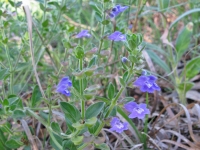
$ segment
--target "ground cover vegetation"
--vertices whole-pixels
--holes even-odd
[[[98,150],[138,150],[142,149],[165,150],[200,150],[200,145],[200,92],[200,17],[200,0],[157,0],[153,1],[149,0],[31,0],[0,0],[0,7],[0,142],[0,150],[22,149],[27,150]]]

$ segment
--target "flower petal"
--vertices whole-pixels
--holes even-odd
[[[138,106],[136,102],[130,102],[126,104],[125,103],[124,107],[128,112],[132,113],[134,108],[136,108]]]

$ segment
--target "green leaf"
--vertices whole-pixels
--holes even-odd
[[[177,38],[175,46],[177,53],[177,61],[179,61],[183,54],[187,51],[191,40],[193,29],[193,23],[191,22],[189,23],[188,23],[180,33]]]
[[[115,88],[113,84],[111,83],[110,82],[107,88],[107,96],[110,100],[114,97],[115,93]]]
[[[96,12],[95,13],[95,17],[98,22],[102,22],[102,15],[100,13]]]
[[[85,118],[86,116],[86,119],[89,119],[93,117],[97,117],[99,115],[105,104],[104,102],[98,102],[96,103],[95,103],[87,108],[86,112],[85,116],[86,114]]]
[[[127,70],[123,75],[123,77],[122,77],[125,84],[127,82],[128,72]]]
[[[159,10],[163,12],[167,11],[164,9],[168,8],[170,0],[159,0],[158,2],[159,6]]]
[[[44,5],[41,3],[39,3],[40,9],[44,11],[45,9]]]
[[[67,102],[60,102],[60,104],[61,108],[65,115],[68,115],[66,116],[70,115],[70,119],[71,117],[75,122],[74,123],[80,120],[81,116],[80,112],[75,106],[70,104]]]
[[[23,110],[15,109],[13,112],[12,117],[18,119],[20,119],[26,116],[26,115]]]
[[[179,21],[183,18],[188,15],[196,12],[200,12],[200,8],[197,8],[187,11],[181,15],[170,25],[169,29],[170,29]]]
[[[133,55],[129,55],[128,59],[133,63],[134,63],[138,62],[138,58],[137,57]]]
[[[14,140],[16,139],[11,139],[7,141],[6,141],[5,145],[10,148],[15,149],[16,149],[22,146],[22,143],[18,141]]]
[[[27,63],[18,63],[16,69],[16,71],[21,71],[28,68],[30,66],[30,62],[25,62]]]
[[[90,61],[88,67],[90,67],[97,64],[98,57],[96,56],[98,55],[94,55]]]
[[[71,138],[71,140],[74,144],[75,145],[80,145],[81,144],[83,140],[83,136],[79,136]]]
[[[84,51],[82,47],[81,46],[77,46],[74,51],[74,54],[77,59],[82,59],[84,56]]]
[[[200,62],[200,56],[199,56],[195,58],[194,58],[187,63],[184,70],[181,75],[182,77],[186,76],[186,77],[189,81],[191,79],[200,72],[200,64],[199,66]]]
[[[51,124],[51,128],[54,129],[52,130],[59,134],[62,132],[60,126],[57,122],[52,122]]]
[[[33,93],[31,99],[31,106],[32,108],[36,107],[39,102],[41,102],[42,93],[41,95],[41,93],[38,85],[37,84],[34,88]]]
[[[102,11],[99,4],[96,2],[90,1],[89,4],[97,13],[101,15],[102,13]]]
[[[73,123],[72,126],[78,130],[82,131],[80,130],[84,129],[85,125],[86,124],[82,124],[79,122],[75,122],[77,123]]]
[[[5,135],[7,134],[3,134],[5,133],[1,130],[3,129],[0,129],[0,149],[3,150],[8,150],[8,149],[5,145],[5,143],[7,139]]]
[[[97,120],[94,126],[88,128],[88,130],[91,134],[95,134],[95,133],[99,127],[101,123],[101,121],[99,120]]]
[[[42,26],[45,27],[47,27],[49,24],[49,20],[47,18],[46,20],[42,22]]]
[[[59,9],[60,7],[58,3],[59,2],[48,2],[49,5],[53,5]]]
[[[69,150],[67,149],[72,150],[77,150],[76,146],[74,144],[71,140],[64,140],[62,144],[63,148],[64,149]]]
[[[106,103],[110,103],[111,101],[108,99],[103,97],[97,96],[95,98]]]
[[[169,66],[167,66],[165,62],[161,59],[160,58],[158,55],[151,50],[147,50],[146,52],[147,52],[151,59],[165,71],[168,73],[170,72],[170,70]]]
[[[12,7],[15,7],[15,3],[11,0],[8,0],[8,1]]]
[[[60,102],[60,104],[61,108],[65,115],[67,125],[68,125],[69,130],[73,131],[74,129],[72,126],[72,124],[77,122],[81,119],[81,115],[79,110],[73,105],[70,104],[66,102]]]
[[[122,100],[126,102],[135,101],[135,98],[133,97],[126,97]]]
[[[18,97],[15,95],[9,95],[8,99],[9,105],[9,106],[15,108],[13,109],[11,108],[13,111],[16,107],[17,108],[23,109],[23,107],[22,100]]]
[[[120,85],[124,87],[126,86],[125,82],[124,82],[123,78],[119,77]]]
[[[105,20],[101,22],[103,25],[107,25],[111,22],[109,20]]]
[[[92,117],[92,118],[86,120],[86,123],[85,121],[86,126],[90,127],[94,125],[97,121],[97,118],[96,117]]]
[[[107,144],[103,143],[101,144],[95,144],[95,148],[97,148],[101,150],[110,150],[109,146]]]
[[[0,80],[3,80],[8,74],[9,76],[9,70],[7,69],[4,69],[0,70]]]
[[[185,93],[191,89],[194,85],[194,83],[190,82],[182,82],[184,83],[180,83],[178,86],[178,89],[185,92]]]

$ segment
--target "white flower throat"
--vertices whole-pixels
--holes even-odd
[[[144,110],[144,109],[138,107],[133,109],[135,110],[135,111],[140,114],[145,111]]]
[[[150,88],[154,85],[150,83],[151,82],[146,81],[144,82],[148,88]]]
[[[124,125],[122,123],[118,122],[114,125],[116,125],[116,127],[120,129],[124,127]]]

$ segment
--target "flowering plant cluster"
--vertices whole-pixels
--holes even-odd
[[[68,78],[70,77],[65,77],[63,78],[62,78],[57,86],[57,92],[58,92],[67,96],[70,96],[71,94],[69,90],[69,89],[72,85],[72,83],[70,79]]]
[[[134,75],[140,73],[143,66],[141,53],[142,49],[142,38],[141,34],[132,33],[127,27],[130,22],[119,21],[117,16],[124,12],[124,16],[131,12],[131,5],[125,6],[118,4],[113,7],[114,2],[109,0],[95,1],[83,1],[81,5],[71,5],[72,1],[60,0],[62,1],[44,1],[39,4],[44,16],[32,19],[32,11],[27,5],[23,6],[27,19],[22,19],[28,27],[26,31],[20,30],[21,38],[21,46],[16,46],[27,50],[27,39],[30,44],[31,64],[23,52],[19,50],[19,57],[14,56],[10,57],[10,47],[6,44],[13,40],[18,31],[9,35],[7,31],[13,17],[10,17],[8,23],[5,18],[8,14],[0,9],[2,37],[1,45],[7,59],[1,62],[9,61],[10,68],[0,62],[0,78],[3,79],[0,83],[0,88],[3,89],[0,102],[0,112],[1,118],[5,118],[9,116],[13,121],[18,120],[22,121],[20,125],[24,128],[27,138],[30,142],[30,147],[27,148],[25,144],[20,141],[24,138],[24,131],[20,138],[15,134],[11,135],[12,131],[11,126],[3,123],[0,128],[1,137],[0,144],[1,149],[19,149],[23,146],[26,149],[49,149],[46,147],[36,147],[34,139],[25,120],[27,113],[32,118],[37,119],[37,125],[36,134],[42,123],[46,128],[52,150],[53,149],[59,149],[82,150],[91,146],[95,149],[110,149],[104,142],[99,144],[96,139],[101,132],[108,127],[109,129],[104,131],[112,133],[117,132],[120,137],[127,133],[127,130],[136,132],[140,143],[145,143],[140,133],[131,120],[135,118],[140,119],[144,121],[150,113],[147,102],[138,104],[134,101],[132,97],[128,97],[127,88],[133,80]],[[132,85],[139,87],[142,92],[150,93],[161,90],[156,83],[157,78],[151,75],[143,74]],[[23,88],[33,89],[31,95],[30,102],[24,103],[19,95],[25,91],[23,90],[17,95],[14,95],[21,89],[21,85],[14,84],[18,81],[13,77],[17,74],[17,79],[21,76],[25,67],[29,73],[33,68],[33,73],[29,77],[27,72],[22,78],[23,80],[28,79]],[[11,2],[15,0],[9,0],[5,7],[8,8],[12,6],[16,12],[21,3]],[[97,22],[93,21],[88,17],[78,18],[86,15],[82,12],[89,10],[83,8],[93,8],[91,18],[95,18]],[[77,11],[77,8],[81,8],[78,12],[76,18],[70,11]],[[13,67],[14,61],[21,62]],[[34,88],[32,82],[38,82]],[[12,40],[6,36],[13,35]],[[44,69],[43,74],[37,72]],[[65,123],[61,126],[60,119]],[[130,142],[126,135],[124,139]],[[37,28],[40,21],[43,23]],[[116,78],[116,82],[112,79],[110,77]],[[5,128],[9,133],[4,133]],[[20,73],[14,73],[17,69]],[[23,36],[21,33],[28,33]],[[7,92],[11,95],[6,96]],[[35,126],[35,120],[32,125]],[[129,12],[125,10],[129,8]],[[30,63],[31,67],[27,67]],[[21,16],[16,17],[21,19]],[[21,24],[21,21],[16,24]],[[31,79],[31,84],[28,83]],[[47,140],[45,135],[44,140]]]
[[[143,74],[132,84],[141,88],[139,89],[143,92],[152,93],[156,90],[159,92],[160,88],[156,83],[156,79],[158,78],[154,77],[156,76]],[[146,115],[150,114],[150,112],[146,104],[142,103],[141,104],[137,104],[136,102],[131,101],[124,105],[124,109],[129,113],[130,113],[128,117],[131,119],[136,118],[140,119],[144,119]],[[121,133],[126,130],[128,130],[128,122],[124,122],[120,121],[120,119],[116,117],[113,117],[110,122],[111,126],[110,130],[113,131],[117,131],[115,132]],[[68,77],[63,77],[65,78],[62,78],[57,87],[57,92],[58,92],[67,96],[70,96],[70,93],[69,88],[72,86],[72,82],[70,81]],[[128,39],[126,39],[126,35],[121,33],[120,31],[116,31],[114,32],[108,36],[108,39],[114,41],[120,41],[124,42]],[[124,11],[129,7],[127,6],[116,5],[111,11],[109,14],[110,17],[113,18],[115,17],[120,13]],[[87,30],[83,30],[77,34],[75,38],[85,38],[83,37],[90,38],[91,34],[87,32],[89,31]],[[121,59],[122,63],[127,63],[131,60],[125,57],[122,57]],[[78,57],[76,58],[80,59],[83,57]],[[79,53],[82,52],[81,50]]]
[[[128,10],[128,6],[126,6],[116,5],[116,6],[112,8],[111,12],[109,14],[110,17],[113,18],[117,16],[118,15],[120,15],[118,14],[126,10],[127,8]]]

